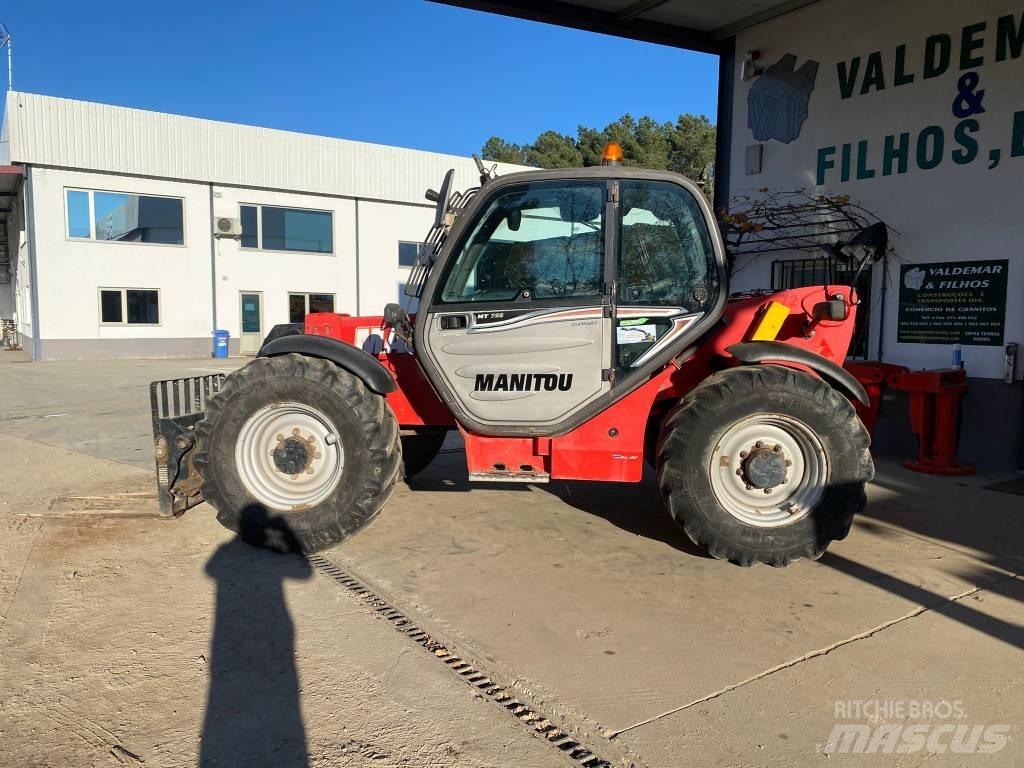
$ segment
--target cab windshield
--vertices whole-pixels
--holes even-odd
[[[598,296],[601,292],[604,256],[604,183],[571,183],[559,181],[528,184],[512,187],[492,200],[473,231],[463,244],[448,273],[440,298],[442,303],[510,301],[519,298],[546,299],[569,299]]]

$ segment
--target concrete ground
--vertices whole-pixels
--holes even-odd
[[[1024,581],[1024,498],[983,488],[1007,475],[930,479],[882,459],[866,515],[817,563],[743,569],[707,558],[668,522],[650,477],[637,487],[565,482],[543,487],[469,488],[457,441],[429,469],[403,486],[372,527],[324,556],[372,588],[444,645],[615,765],[647,766],[805,766],[835,761],[866,766],[1020,765],[1024,759]],[[153,505],[147,381],[237,365],[207,361],[23,364],[0,357],[0,526],[0,764],[11,765],[214,765],[578,765],[448,670],[442,661],[393,629],[379,613],[302,560],[252,550],[218,527],[205,504],[172,523],[149,518]]]

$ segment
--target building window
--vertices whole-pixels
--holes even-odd
[[[423,243],[415,242],[399,241],[398,246],[398,263],[400,267],[412,267],[416,265],[420,253],[423,247]]]
[[[91,238],[90,196],[88,192],[76,190],[66,190],[67,206],[68,236],[72,238]]]
[[[124,291],[118,290],[101,290],[101,322],[105,323],[118,324],[123,323],[124,311],[123,313]]]
[[[803,287],[822,285],[849,285],[853,280],[856,273],[854,265],[829,257],[777,260],[772,263],[772,290],[777,291]],[[870,325],[870,314],[872,283],[872,274],[870,269],[865,269],[858,275],[856,289],[861,301],[857,308],[854,331],[849,352],[850,357],[865,359],[868,353],[868,333]]]
[[[66,189],[67,237],[76,239],[112,242],[127,242],[184,245],[184,231],[183,199],[179,198],[102,191]]]
[[[335,312],[335,294],[301,293],[289,293],[288,297],[289,309],[289,323],[303,323],[307,314],[322,312]]]
[[[240,217],[242,228],[241,247],[246,248],[279,251],[291,251],[328,254],[333,253],[333,221],[332,212],[245,204],[240,206]]]
[[[159,325],[159,290],[153,289],[101,288],[100,293],[100,322],[106,325]]]
[[[259,247],[258,234],[258,209],[254,206],[244,205],[240,207],[240,217],[242,232],[240,242],[241,248],[251,248],[255,249]]]

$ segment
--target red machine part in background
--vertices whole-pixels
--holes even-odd
[[[969,475],[977,472],[974,464],[962,464],[957,460],[958,418],[959,399],[968,390],[965,369],[939,369],[941,370],[907,371],[892,374],[889,384],[892,388],[908,392],[908,403],[911,426],[919,441],[919,457],[902,462],[907,468],[923,473],[939,475]]]
[[[864,387],[869,397],[870,405],[866,406],[855,400],[851,401],[861,420],[873,437],[874,431],[880,409],[883,387],[892,385],[888,383],[891,377],[909,371],[907,367],[879,362],[865,362],[849,361],[844,364],[844,368],[852,374]]]
[[[844,367],[858,379],[869,395],[870,405],[866,407],[857,402],[853,403],[861,419],[873,436],[884,387],[907,392],[910,426],[919,441],[919,457],[903,461],[904,467],[923,473],[941,475],[967,475],[976,473],[975,465],[959,463],[957,456],[959,399],[967,390],[966,372],[962,369],[948,369],[913,371],[903,366],[874,362],[847,362]]]

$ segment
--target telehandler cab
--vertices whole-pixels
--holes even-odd
[[[873,474],[868,435],[850,400],[868,401],[863,388],[842,366],[852,336],[857,297],[849,285],[828,285],[728,297],[724,246],[712,211],[698,186],[678,174],[620,166],[611,146],[604,167],[519,172],[498,178],[484,169],[479,188],[453,194],[450,170],[439,191],[426,194],[436,205],[436,216],[407,287],[415,314],[391,303],[380,318],[311,313],[302,325],[275,326],[254,360],[232,374],[154,382],[151,389],[161,512],[170,518],[205,500],[216,508],[218,521],[254,543],[277,547],[280,528],[250,521],[283,517],[303,551],[332,547],[367,525],[387,502],[398,482],[429,465],[451,428],[462,433],[470,481],[542,483],[555,480],[639,482],[646,462],[655,468],[665,507],[690,538],[719,559],[781,566],[821,555],[832,540],[845,538]]]

